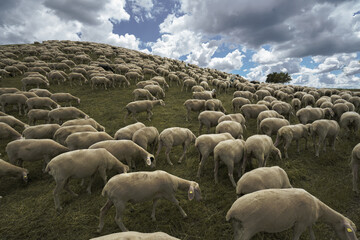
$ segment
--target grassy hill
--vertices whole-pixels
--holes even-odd
[[[70,180],[70,187],[74,192],[79,193],[79,197],[73,197],[65,191],[61,196],[62,204],[64,209],[62,213],[56,213],[54,205],[52,191],[55,186],[54,178],[41,172],[42,162],[25,162],[24,167],[30,170],[28,186],[18,180],[7,178],[0,178],[0,194],[3,198],[0,204],[0,239],[87,239],[99,236],[96,232],[98,222],[99,210],[106,201],[100,194],[104,184],[98,175],[93,185],[93,193],[89,196],[78,180]],[[233,232],[231,224],[225,221],[225,214],[236,199],[235,190],[228,179],[226,166],[219,169],[219,185],[214,185],[213,169],[214,165],[212,156],[207,162],[200,179],[195,179],[199,161],[199,155],[193,144],[187,154],[187,159],[181,164],[176,163],[182,152],[181,146],[173,148],[171,156],[174,166],[168,166],[163,149],[159,156],[156,169],[164,170],[180,177],[199,182],[204,199],[200,202],[188,201],[186,192],[178,192],[177,198],[189,217],[183,219],[176,206],[165,200],[159,202],[156,213],[157,221],[153,223],[150,219],[152,202],[128,205],[125,212],[123,222],[127,228],[134,231],[147,232],[163,231],[175,237],[183,239],[232,239]],[[278,165],[285,169],[294,187],[303,188],[337,211],[350,218],[360,228],[360,199],[352,192],[351,171],[349,165],[349,157],[352,149],[360,140],[359,136],[350,136],[350,139],[345,138],[337,140],[335,152],[328,148],[326,153],[321,152],[319,158],[315,158],[313,148],[304,151],[304,141],[300,141],[301,153],[297,155],[295,143],[292,144],[288,152],[290,158],[282,161],[271,157],[267,165]],[[124,106],[134,99],[131,92],[136,88],[133,83],[129,88],[112,88],[106,91],[102,89],[92,90],[89,86],[50,85],[49,92],[68,92],[80,98],[82,102],[78,107],[101,124],[106,127],[106,132],[113,136],[118,129],[135,121],[129,119],[124,123]],[[196,114],[192,113],[192,121],[185,122],[184,101],[191,98],[191,93],[181,92],[180,87],[172,86],[166,92],[165,107],[154,107],[152,122],[147,121],[145,113],[139,114],[138,120],[149,126],[155,126],[160,132],[165,128],[178,126],[189,128],[198,136],[198,122]],[[319,223],[314,228],[315,236],[321,240],[336,239],[335,233],[329,226]],[[102,235],[113,233],[120,231],[114,220],[116,208],[112,208],[107,215]],[[292,229],[282,233],[272,234],[259,234],[253,239],[292,239]],[[16,87],[21,89],[21,77],[2,79],[1,87]],[[233,89],[228,94],[222,93],[218,97],[230,113]],[[246,124],[245,138],[256,133],[256,120],[252,120]],[[1,158],[7,160],[5,149],[7,143],[0,141]],[[137,165],[138,170],[151,170],[140,161]],[[10,114],[26,122],[26,118],[17,115],[17,110],[13,110]],[[307,231],[300,239],[310,239]],[[297,119],[291,117],[291,124],[298,123]],[[110,172],[109,177],[116,173]]]

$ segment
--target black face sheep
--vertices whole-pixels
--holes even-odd
[[[119,129],[115,134],[114,137],[115,140],[119,140],[123,139],[132,140],[132,137],[135,132],[141,128],[145,127],[144,123],[138,122],[137,123],[131,124]]]
[[[231,182],[234,187],[236,187],[236,183],[235,183],[233,175],[234,167],[235,165],[239,165],[237,169],[238,171],[238,176],[242,175],[241,174],[241,166],[243,159],[245,151],[245,141],[239,139],[233,140],[229,139],[231,140],[226,140],[219,143],[218,143],[214,149],[214,161],[215,165],[214,170],[214,175],[215,183],[218,183],[218,171],[220,159],[227,166],[228,170],[228,175]]]
[[[334,116],[334,112],[329,108],[303,108],[296,112],[297,119],[298,118],[300,123],[305,124],[314,122],[315,120],[333,117]]]
[[[210,132],[210,128],[218,125],[218,119],[226,114],[216,111],[204,111],[200,113],[198,117],[199,123],[199,134],[201,134],[202,128],[204,126],[206,126],[207,130],[207,134],[208,133]]]
[[[113,139],[110,135],[105,132],[76,132],[71,134],[67,137],[65,141],[65,145],[68,147],[70,151],[75,150],[82,149],[86,149],[88,148],[95,143],[107,140],[113,140]]]
[[[326,144],[325,140],[328,139],[329,143],[332,147],[333,150],[335,150],[335,144],[336,138],[338,135],[340,131],[340,127],[338,123],[334,120],[320,119],[322,120],[317,120],[312,123],[310,127],[310,132],[313,139],[314,146],[315,150],[315,156],[319,158],[319,151],[322,145],[323,147],[324,153],[326,150]]]
[[[56,124],[42,124],[40,125],[34,126],[30,126],[26,128],[25,129],[22,133],[23,137],[26,139],[52,139],[54,134],[60,127],[60,125]]]
[[[152,150],[151,153],[154,154],[155,154],[155,149],[158,144],[159,140],[159,134],[158,130],[154,127],[143,127],[138,130],[133,134],[132,141],[139,145],[140,146],[144,149],[147,150],[147,146],[149,145],[150,146]]]
[[[69,120],[65,122],[61,125],[62,127],[66,126],[83,125],[90,125],[96,129],[98,131],[105,131],[105,128],[92,118],[88,118],[84,119],[77,119]]]
[[[136,169],[135,161],[139,159],[144,161],[146,166],[151,166],[153,167],[152,163],[154,160],[154,156],[132,141],[130,140],[108,140],[99,142],[92,145],[88,148],[91,149],[104,148],[108,150],[112,154],[120,161],[126,161],[127,165],[132,169]]]
[[[352,169],[353,181],[353,191],[357,193],[359,193],[357,182],[358,178],[358,172],[360,161],[360,143],[353,148],[353,149],[350,156],[351,160],[351,161],[350,165]]]
[[[56,186],[53,192],[56,211],[62,209],[59,197],[60,192],[64,189],[74,196],[78,196],[74,192],[70,190],[67,184],[70,178],[77,178],[81,179],[90,177],[90,181],[86,191],[90,194],[91,192],[91,186],[94,180],[94,176],[98,171],[103,180],[105,185],[107,181],[106,171],[108,170],[115,169],[119,173],[125,173],[129,170],[128,166],[124,165],[105,149],[85,149],[81,150],[76,150],[61,154],[52,159],[47,165],[45,171],[46,172],[53,176],[56,183]]]
[[[287,173],[281,168],[277,166],[271,167],[261,167],[257,168],[245,173],[239,180],[236,185],[236,193],[238,197],[247,194],[257,191],[268,189],[292,188]]]
[[[59,108],[51,110],[48,115],[50,123],[52,121],[54,121],[59,124],[60,124],[65,121],[80,118],[85,118],[85,119],[89,118],[88,115],[79,109],[75,107],[59,107]]]
[[[16,166],[1,159],[0,160],[0,177],[4,176],[8,176],[17,178],[21,179],[26,183],[28,182],[28,178],[27,174],[29,173],[27,169]]]
[[[294,233],[293,240],[298,240],[301,234],[309,227],[310,233],[310,239],[316,239],[311,226],[317,221],[320,220],[332,226],[340,239],[345,240],[357,240],[356,234],[356,226],[352,221],[334,210],[309,193],[302,189],[290,188],[288,189],[269,189],[258,191],[242,196],[235,201],[227,213],[226,220],[232,222],[234,231],[234,239],[241,240],[250,240],[253,236],[259,232],[265,232],[274,233],[283,231],[288,229],[294,227]]]
[[[16,140],[21,138],[21,134],[14,129],[6,123],[0,122],[0,139],[10,140],[8,141]]]
[[[138,122],[138,121],[136,118],[136,114],[142,112],[147,112],[148,117],[146,118],[150,121],[151,121],[151,117],[153,114],[151,110],[153,109],[153,107],[158,105],[165,106],[165,102],[162,100],[141,100],[139,101],[131,102],[126,105],[124,109],[127,111],[124,117],[124,122],[126,122],[127,117],[130,115],[132,115],[133,119]]]
[[[205,100],[197,99],[189,99],[184,102],[184,105],[187,111],[186,120],[187,121],[189,121],[190,117],[190,112],[192,111],[200,113],[200,112],[205,110]]]
[[[67,126],[61,127],[54,133],[53,139],[57,142],[65,146],[66,146],[66,138],[71,134],[77,132],[97,132],[97,130],[90,125],[75,125],[71,126]]]
[[[182,145],[183,147],[183,152],[178,162],[179,163],[181,163],[184,158],[186,159],[186,153],[187,149],[192,142],[195,142],[196,138],[196,136],[189,129],[185,128],[175,127],[171,127],[173,128],[168,128],[163,130],[160,134],[159,139],[159,143],[157,152],[155,157],[154,166],[156,165],[156,160],[163,146],[166,148],[165,153],[167,162],[171,165],[173,165],[170,159],[169,155],[172,148],[174,146]]]
[[[188,192],[188,199],[191,200],[195,199],[197,200],[201,200],[201,191],[198,183],[186,180],[163,171],[158,170],[151,172],[137,172],[117,175],[111,178],[105,186],[102,192],[102,196],[106,197],[107,201],[104,206],[100,209],[100,213],[98,231],[99,233],[103,229],[104,223],[104,218],[109,209],[114,205],[116,209],[116,214],[115,221],[122,231],[127,231],[127,229],[124,225],[122,220],[127,201],[130,201],[136,203],[153,200],[153,205],[151,217],[154,222],[156,220],[155,213],[155,209],[159,199],[164,198],[170,201],[176,205],[180,211],[183,217],[187,217],[187,215],[180,205],[178,200],[176,199],[175,194],[178,189]]]
[[[278,130],[282,127],[285,126],[290,125],[289,121],[285,119],[275,118],[269,117],[271,118],[267,118],[261,121],[259,128],[260,128],[260,133],[261,133],[265,134],[271,137],[272,135],[276,135]]]

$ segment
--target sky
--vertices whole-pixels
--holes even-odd
[[[238,74],[250,80],[265,81],[267,74],[274,72],[288,72],[292,78],[291,84],[304,85],[314,87],[345,88],[360,88],[360,0],[354,0],[100,0],[0,0],[0,44],[16,44],[47,40],[67,40],[96,42],[119,46],[165,57],[178,59],[204,67],[214,68],[226,72]]]

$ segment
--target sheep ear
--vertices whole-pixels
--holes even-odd
[[[193,200],[195,195],[194,188],[191,184],[188,191],[188,198],[190,201]]]

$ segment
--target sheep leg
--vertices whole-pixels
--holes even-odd
[[[180,212],[184,218],[188,216],[187,215],[180,205],[179,206],[179,201],[176,199],[174,195],[170,195],[172,196],[167,196],[166,199],[172,202],[177,206],[180,211]]]
[[[183,153],[180,158],[178,162],[179,163],[181,163],[184,158],[185,158],[186,161],[186,153],[188,144],[184,143],[182,144],[183,146]]]
[[[63,179],[61,180],[57,180],[56,182],[56,186],[54,190],[53,191],[54,201],[55,205],[55,209],[59,211],[63,209],[62,208],[60,204],[60,202],[59,195],[62,189],[63,189],[66,182],[67,181]]]
[[[285,145],[284,146],[284,150],[285,158],[288,158],[288,152],[287,151],[289,147],[291,142],[290,141],[286,141]],[[298,151],[299,153],[299,149],[298,147]],[[297,143],[298,145],[298,140]]]
[[[199,135],[201,135],[201,133],[203,125],[200,121],[199,131]]]
[[[95,177],[95,172],[94,174],[90,176],[90,180],[88,186],[86,190],[88,194],[91,194],[91,187]]]
[[[99,168],[99,174],[102,179],[103,179],[104,184],[105,186],[107,182],[107,178],[106,169],[105,168],[101,168],[100,170]]]
[[[316,240],[315,235],[313,231],[312,226],[309,226],[309,230],[310,238],[311,240],[315,240],[315,238]]]
[[[147,110],[148,116],[148,120],[151,121],[151,118],[153,114],[151,110]]]
[[[161,150],[162,146],[162,142],[160,139],[158,146],[157,152],[156,153],[154,162],[153,163],[155,167],[156,165],[156,160]]]
[[[233,219],[232,222],[234,233],[234,240],[250,240],[251,238],[254,234],[249,231],[248,231],[245,229],[243,227],[241,223],[241,222],[238,221]]]
[[[138,121],[136,118],[136,113],[132,112],[131,114],[133,118],[137,123]]]
[[[124,209],[125,209],[125,205],[121,202],[120,203],[116,203],[114,204],[116,208],[116,213],[115,220],[117,224],[121,230],[121,231],[125,232],[129,230],[124,226],[124,225],[122,221],[122,217]]]
[[[294,229],[294,233],[293,240],[298,240],[303,232],[306,230],[306,226],[302,225],[304,224],[297,223],[296,225],[295,223]]]
[[[190,114],[190,110],[187,110],[186,119],[186,121],[189,121]]]
[[[124,117],[124,122],[125,124],[127,117],[128,119],[129,113],[130,112],[127,112]]]
[[[158,200],[160,199],[156,198],[153,200],[153,205],[151,217],[152,219],[152,221],[156,221],[155,212],[156,207],[158,203]]]
[[[114,202],[112,202],[108,199],[104,206],[100,209],[99,223],[97,231],[99,234],[102,230],[104,225],[104,218],[109,209],[112,207],[113,203]]]
[[[232,161],[228,166],[227,164],[228,170],[228,175],[231,182],[234,187],[236,187],[236,184],[234,180],[233,173],[234,168],[234,164]]]
[[[170,156],[171,146],[166,146],[166,150],[165,153],[167,161],[169,165],[173,165],[173,164],[170,159],[169,154]]]
[[[359,192],[357,183],[358,177],[358,169],[359,165],[357,164],[353,164],[352,167],[353,183],[353,191],[357,193]]]
[[[218,156],[214,156],[214,176],[215,184],[218,184],[218,175],[219,161]]]
[[[205,163],[205,162],[207,159],[209,155],[209,153],[204,153],[206,154],[202,154],[201,160],[199,164],[198,172],[197,173],[197,177],[200,178],[201,172],[202,169]]]
[[[64,185],[64,189],[73,196],[76,197],[79,195],[75,193],[69,188],[68,183],[70,179],[67,179]]]

